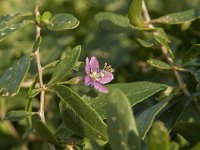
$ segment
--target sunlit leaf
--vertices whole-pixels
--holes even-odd
[[[171,66],[165,62],[155,59],[151,59],[147,60],[148,63],[153,66],[157,68],[164,69],[171,69]]]
[[[150,22],[155,23],[171,24],[180,24],[186,22],[195,20],[199,18],[200,18],[200,10],[198,7],[197,9],[193,9],[185,11],[174,13],[169,14],[156,19],[154,19]]]
[[[69,14],[61,13],[63,14],[57,14],[51,18],[49,22],[46,26],[49,30],[58,31],[66,30],[68,29],[72,29],[76,28],[79,24],[79,20],[75,17],[73,15]]]
[[[146,25],[142,15],[142,0],[132,0],[132,1],[129,8],[129,12],[128,14],[130,22],[133,26],[140,27],[145,27]]]

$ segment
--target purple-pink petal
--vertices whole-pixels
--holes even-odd
[[[96,57],[94,55],[90,60],[89,64],[90,66],[91,71],[94,72],[92,71],[99,72],[99,63]]]
[[[108,83],[112,81],[114,77],[112,73],[111,72],[103,71],[102,70],[103,76],[104,77],[99,78],[98,82],[102,84],[104,84]]]
[[[85,71],[88,76],[90,73],[90,64],[88,56],[86,59]]]
[[[108,93],[109,92],[107,88],[108,87],[106,87],[101,84],[97,82],[94,82],[94,87],[98,90],[103,93]]]
[[[85,79],[85,84],[88,85],[93,85],[93,81],[88,74],[87,76],[86,74]]]

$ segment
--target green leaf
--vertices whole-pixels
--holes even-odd
[[[42,37],[40,36],[39,36],[34,44],[32,51],[32,53],[33,53],[38,50],[39,47],[42,41]]]
[[[174,96],[169,96],[169,97],[153,106],[152,106],[141,113],[141,114],[136,117],[136,121],[140,135],[141,138],[144,139],[153,122],[153,121],[157,115],[167,104],[172,98]]]
[[[11,34],[21,29],[27,25],[31,23],[33,23],[33,21],[25,20],[24,21],[14,24],[8,26],[8,25],[2,29],[0,27],[0,41],[4,40],[5,39]]]
[[[129,12],[128,14],[130,22],[133,26],[140,27],[146,27],[147,25],[146,26],[145,22],[143,18],[142,11],[142,0],[132,0],[132,1],[129,8]]]
[[[48,90],[54,91],[59,96],[61,100],[60,105],[60,111],[61,117],[63,121],[67,128],[68,128],[74,132],[78,135],[82,137],[89,137],[102,140],[107,140],[107,132],[106,134],[107,127],[106,125],[97,113],[83,100],[73,91],[69,88],[64,86],[56,85],[48,88],[50,89]]]
[[[20,86],[24,79],[30,66],[31,59],[32,58],[28,56],[24,56],[15,64],[4,72],[4,73],[0,79],[0,91],[2,95],[2,96],[6,96],[10,95],[12,96],[16,95],[19,91],[20,90]]]
[[[81,46],[80,45],[68,51],[67,52],[66,57],[57,64],[51,79],[49,83],[55,83],[63,80],[67,77],[68,73],[72,70],[76,63],[80,55],[81,50]]]
[[[45,11],[42,15],[40,21],[45,24],[48,24],[52,16],[52,13],[48,11]]]
[[[145,81],[138,81],[140,82],[126,83],[122,83],[112,84],[108,85],[109,91],[109,93],[112,93],[113,88],[118,88],[124,92],[124,93],[127,97],[128,98],[131,105],[132,106],[146,99],[156,93],[168,87],[167,85],[156,83]],[[106,118],[106,107],[108,103],[108,100],[109,94],[105,94],[99,93],[99,94],[96,98],[84,97],[85,100],[98,112],[100,116],[104,119]]]
[[[6,115],[4,119],[5,120],[14,121],[18,121],[24,119],[25,119],[31,115],[35,114],[34,113],[30,113],[23,110],[19,110],[15,111],[9,111]]]
[[[168,64],[162,61],[155,59],[150,59],[146,61],[148,62],[148,63],[153,66],[157,68],[164,69],[171,69],[171,66]]]
[[[184,23],[190,21],[196,20],[196,19],[200,18],[200,10],[198,7],[197,9],[193,9],[185,11],[174,13],[169,14],[156,19],[154,19],[150,22],[153,23],[171,24],[179,24]]]
[[[129,22],[128,18],[121,15],[109,12],[100,12],[95,15],[95,20],[101,28],[109,31],[118,32],[130,31],[133,30],[133,27]]]
[[[149,48],[147,47],[151,47],[154,46],[154,42],[152,41],[146,41],[142,39],[137,38],[136,40],[139,42],[137,43],[139,43],[143,46]]]
[[[132,142],[130,145],[136,149],[140,149],[140,144],[141,144],[138,138],[139,135],[137,129],[134,117],[132,113],[131,107],[129,102],[127,98],[124,93],[120,90],[118,89],[114,89],[111,93],[109,99],[110,100],[107,107],[107,118],[108,130],[108,134],[110,142],[110,145],[113,150],[118,149],[122,150],[126,150],[129,149],[128,138],[130,139],[129,137],[129,133],[131,133],[132,141]]]
[[[36,130],[37,134],[49,143],[57,144],[57,140],[55,138],[53,134],[43,122],[35,117],[34,115],[33,117],[33,128]]]
[[[179,122],[181,123],[176,123],[174,129],[174,131],[180,134],[188,141],[192,144],[195,144],[200,141],[200,124],[193,123]]]
[[[182,59],[182,63],[184,63],[184,64],[190,61],[190,60],[196,58],[199,54],[200,56],[200,44],[195,44],[197,45],[193,45],[184,55]]]
[[[79,20],[77,18],[70,14],[62,13],[61,14],[57,14],[51,18],[49,22],[46,26],[49,30],[56,31],[60,31],[69,29],[73,29],[77,27],[79,24]]]
[[[170,138],[168,134],[168,132],[163,123],[161,122],[155,122],[148,137],[147,146],[148,144],[148,150],[170,150]]]

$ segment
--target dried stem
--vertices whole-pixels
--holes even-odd
[[[45,86],[43,82],[43,69],[41,65],[39,47],[38,47],[36,51],[34,53],[35,58],[37,63],[38,73],[40,86],[42,89],[41,93],[40,94],[40,107],[39,112],[38,112],[43,123],[46,123],[45,119],[44,110],[45,93]],[[39,15],[40,17],[39,8],[37,4],[35,7],[35,17],[36,23],[35,27],[36,41],[39,37],[41,32],[41,29],[37,21]],[[49,146],[51,150],[55,150],[55,149],[54,145],[53,145],[49,143]]]
[[[177,70],[173,69],[174,74],[178,82],[179,86],[182,90],[183,92],[186,96],[190,96],[190,92],[189,91],[185,85],[185,84],[181,76]],[[150,17],[144,1],[145,0],[143,0],[142,4],[143,14],[145,19],[148,24],[149,29],[150,28],[154,28],[153,24],[150,23],[151,19]],[[160,47],[168,62],[172,67],[175,66],[176,66],[166,47],[164,45],[160,45],[162,46]],[[157,34],[155,31],[154,34]]]

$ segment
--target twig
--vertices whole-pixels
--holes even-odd
[[[186,86],[186,85],[183,80],[177,69],[173,69],[173,72],[178,82],[178,84],[185,96],[191,96],[190,92],[189,91]],[[175,64],[173,59],[169,53],[167,49],[164,45],[161,45],[160,47],[168,62],[171,66],[176,68],[176,64]],[[147,23],[148,23],[148,27],[150,28],[154,28],[153,24],[149,23],[151,22],[151,19],[145,4],[144,0],[142,2],[142,6],[144,18]],[[192,101],[192,105],[198,113],[199,115],[200,113],[200,108],[198,107],[196,102],[194,101]],[[154,35],[159,34],[156,32],[154,32]],[[181,71],[180,69],[179,71]]]
[[[190,96],[191,95],[189,91],[185,85],[185,84],[182,78],[177,70],[173,69],[174,74],[178,82],[179,86],[182,90],[183,92],[186,96]],[[144,0],[142,1],[142,5],[143,13],[145,19],[148,24],[149,29],[150,28],[154,28],[153,24],[150,23],[151,19],[149,15],[148,11],[145,4]],[[162,45],[160,46],[162,47],[160,47],[168,62],[172,67],[175,66],[176,66],[166,47]],[[154,32],[154,35],[159,33]]]
[[[38,112],[42,121],[42,122],[46,124],[44,112],[44,108],[45,94],[45,86],[43,82],[43,69],[41,65],[40,58],[39,46],[36,51],[34,53],[35,58],[37,63],[38,73],[40,86],[42,89],[41,93],[40,94],[40,107],[39,112]],[[39,25],[38,24],[37,19],[38,21],[38,16],[40,16],[38,4],[37,6],[36,4],[35,9],[35,17],[36,23],[35,27],[36,41],[39,37],[41,32],[41,29]],[[51,150],[55,150],[55,149],[54,145],[49,143],[49,146]]]
[[[39,46],[36,51],[34,53],[37,64],[38,72],[40,86],[41,88],[45,88],[44,85],[42,76],[43,72],[43,71],[40,60]],[[44,102],[45,92],[46,91],[42,90],[40,96],[40,105],[39,114],[41,118],[41,119],[45,124],[44,108]],[[36,41],[37,39],[40,35],[41,29],[38,25],[36,21],[35,31],[36,29]],[[38,9],[38,5],[36,5],[35,8],[35,16],[37,18],[35,18],[37,22],[37,19],[40,14]]]

